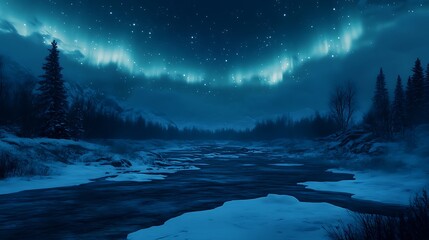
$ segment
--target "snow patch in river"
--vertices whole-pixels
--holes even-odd
[[[125,181],[142,182],[146,182],[154,180],[162,180],[166,178],[166,176],[164,175],[147,174],[141,173],[123,173],[116,176],[106,178],[106,180],[113,181]]]
[[[351,218],[349,213],[346,209],[340,208],[327,203],[311,203],[299,202],[296,198],[289,196],[271,194],[265,197],[249,200],[241,200],[226,202],[223,206],[210,210],[186,213],[175,218],[169,220],[160,226],[155,226],[132,233],[127,236],[129,240],[163,239],[188,240],[235,240],[239,239],[254,240],[266,239],[277,240],[329,239],[324,228],[326,222],[335,225],[340,225],[338,218],[348,222]]]

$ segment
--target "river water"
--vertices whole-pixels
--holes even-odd
[[[168,175],[167,179],[148,182],[116,182],[99,179],[87,184],[77,186],[26,191],[0,196],[0,239],[126,239],[127,234],[141,229],[163,224],[167,220],[187,212],[206,210],[215,208],[227,201],[258,198],[270,194],[289,195],[305,202],[325,202],[355,211],[370,213],[391,214],[399,210],[398,206],[384,204],[376,202],[354,199],[348,193],[314,191],[296,183],[308,181],[336,181],[353,179],[353,175],[326,172],[327,169],[336,167],[333,163],[313,157],[297,159],[280,154],[274,150],[256,151],[238,146],[232,147],[213,144],[200,144],[193,149],[164,151],[162,155],[164,159],[186,159],[183,161],[193,161],[200,170],[182,171]],[[288,163],[298,163],[303,165],[284,166]]]

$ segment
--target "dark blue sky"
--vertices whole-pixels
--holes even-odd
[[[429,24],[429,1],[415,0],[390,1],[384,0],[303,1],[277,0],[257,1],[231,0],[203,1],[199,0],[115,1],[59,1],[0,0],[0,54],[8,56],[38,74],[48,43],[54,39],[58,39],[63,55],[62,61],[66,79],[80,82],[102,91],[122,97],[132,105],[160,114],[182,125],[196,123],[213,126],[245,126],[252,124],[254,120],[289,113],[298,116],[314,110],[326,111],[329,91],[337,82],[354,81],[360,90],[360,106],[363,111],[367,107],[378,68],[383,66],[391,83],[397,74],[407,76],[414,60],[419,56],[425,64],[429,59],[429,33],[426,29]]]

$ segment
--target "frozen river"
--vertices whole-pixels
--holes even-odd
[[[310,190],[296,183],[311,181],[335,181],[353,179],[352,174],[326,172],[327,169],[337,167],[327,161],[311,157],[295,159],[278,153],[274,150],[256,151],[246,148],[212,144],[201,144],[190,150],[172,150],[161,153],[164,159],[176,159],[182,161],[193,161],[200,170],[185,171],[169,174],[166,179],[148,182],[112,181],[98,179],[90,183],[77,186],[26,191],[10,194],[0,195],[0,239],[125,239],[128,234],[137,230],[163,224],[166,221],[184,213],[211,209],[221,206],[225,201],[259,198],[268,194],[289,195],[303,202],[324,202],[359,212],[390,214],[401,209],[397,206],[351,198],[350,194],[345,193]]]

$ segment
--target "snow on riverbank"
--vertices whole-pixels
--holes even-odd
[[[28,190],[72,186],[88,183],[97,179],[103,178],[108,181],[135,181],[139,182],[164,179],[166,173],[171,173],[181,170],[194,170],[198,169],[187,160],[178,158],[171,161],[162,157],[156,150],[165,151],[175,147],[173,143],[165,144],[163,148],[158,147],[158,142],[112,140],[99,143],[91,143],[83,141],[62,140],[41,138],[20,138],[5,132],[1,132],[0,145],[0,170],[6,175],[6,179],[0,179],[0,194],[8,194]]]
[[[323,191],[328,191],[345,192],[353,194],[353,198],[377,201],[385,203],[399,204],[408,205],[410,200],[415,194],[423,189],[429,187],[429,173],[422,170],[418,170],[412,171],[387,173],[382,171],[368,171],[364,172],[360,171],[336,170],[328,170],[337,173],[349,173],[354,174],[355,180],[345,180],[337,182],[305,182],[301,184],[311,189]]]
[[[161,239],[190,240],[215,240],[219,239],[228,240],[235,240],[239,239],[256,240],[264,239],[277,240],[311,240],[328,239],[326,232],[323,228],[327,223],[335,225],[339,224],[338,219],[348,221],[352,218],[347,210],[325,203],[310,203],[300,202],[292,196],[275,195],[271,194],[265,197],[249,200],[240,200],[227,202],[222,206],[211,210],[196,212],[186,213],[178,217],[168,220],[165,224],[137,231],[128,235],[129,240]]]
[[[81,163],[71,165],[63,164],[57,164],[49,166],[56,172],[53,175],[43,176],[11,177],[0,181],[0,194],[5,194],[14,193],[27,190],[32,190],[50,188],[73,186],[89,183],[96,179],[104,178],[108,181],[136,181],[140,182],[164,179],[167,176],[159,174],[146,174],[154,171],[132,170],[135,172],[128,172],[122,173],[123,169],[118,169],[112,166],[93,166],[88,166]],[[173,169],[158,170],[163,173],[175,171]],[[143,165],[138,168],[142,169]]]
[[[372,147],[368,149],[369,155],[357,150],[368,144],[364,140],[369,136],[366,134],[356,134],[353,138],[353,134],[345,135],[351,140],[340,145],[354,146],[350,148],[359,153],[352,153],[349,151],[344,159],[337,161],[341,166],[341,170],[327,170],[333,172],[354,174],[355,180],[345,180],[337,182],[305,182],[300,183],[311,189],[323,191],[330,191],[345,192],[353,194],[353,198],[377,201],[387,203],[408,205],[410,200],[419,192],[423,189],[429,189],[429,125],[422,125],[396,141],[390,142],[378,142],[373,139],[370,143]],[[339,149],[339,144],[335,142],[329,143]],[[381,147],[381,149],[372,151],[371,149]],[[355,139],[359,136],[360,142]],[[378,152],[378,154],[373,154],[373,152]]]

